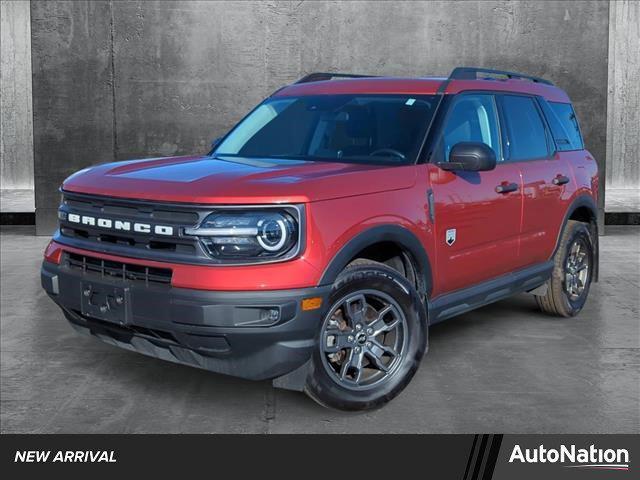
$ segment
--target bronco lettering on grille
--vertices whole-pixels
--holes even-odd
[[[171,226],[146,224],[146,223],[132,222],[121,220],[117,220],[105,218],[98,218],[90,216],[69,213],[66,219],[70,222],[85,225],[96,226],[107,229],[111,229],[121,231],[133,231],[139,233],[153,233],[157,235],[161,235],[172,236],[174,232],[174,228]]]

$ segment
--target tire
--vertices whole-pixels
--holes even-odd
[[[589,291],[594,269],[594,244],[591,232],[587,224],[581,222],[569,220],[563,232],[559,246],[554,257],[554,266],[551,278],[547,282],[547,291],[545,295],[535,297],[538,305],[543,312],[553,315],[564,317],[571,317],[577,315],[582,309],[586,301]],[[575,252],[576,245],[579,245],[578,256],[584,253],[583,259],[586,266],[586,274],[581,273],[582,279],[578,279],[578,283],[574,285],[571,279],[577,269],[572,262],[572,253]],[[571,287],[578,285],[575,289]]]
[[[319,331],[305,388],[306,394],[323,406],[346,411],[370,410],[381,407],[400,393],[407,385],[417,370],[427,348],[428,329],[425,308],[415,288],[399,272],[377,262],[358,260],[345,268],[335,281]]]

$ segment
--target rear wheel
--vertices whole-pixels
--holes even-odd
[[[547,293],[543,296],[536,296],[536,300],[542,311],[555,315],[566,317],[574,316],[580,312],[586,302],[593,274],[594,250],[594,243],[588,226],[582,222],[568,221],[563,233],[559,247],[554,258],[554,270],[551,278],[547,283]]]
[[[427,329],[425,309],[414,287],[396,271],[382,264],[368,261],[359,261],[345,269],[336,280],[329,302],[330,306],[325,315],[318,336],[318,346],[314,354],[305,390],[309,396],[322,405],[343,410],[362,410],[380,407],[400,393],[409,382],[417,369],[426,349]]]

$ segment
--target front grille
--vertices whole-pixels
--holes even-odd
[[[99,251],[104,253],[166,262],[185,263],[212,263],[210,256],[205,252],[197,239],[184,234],[184,228],[194,228],[212,211],[212,207],[204,205],[172,204],[159,202],[132,200],[64,192],[60,212],[60,230],[56,235],[61,243],[78,248]],[[115,222],[126,223],[130,229],[104,228],[100,226],[69,220],[71,213],[78,218],[106,219]],[[170,235],[157,233],[154,229],[159,226],[173,229]],[[144,224],[149,231],[136,231],[132,226]]]
[[[138,282],[162,284],[171,284],[172,271],[169,269],[159,268],[113,261],[74,253],[69,253],[67,256],[67,264],[70,269],[80,270],[84,273],[91,273],[98,274],[105,277]]]

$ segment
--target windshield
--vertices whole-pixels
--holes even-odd
[[[376,163],[405,165],[414,162],[435,109],[437,101],[436,96],[396,95],[321,95],[297,97],[275,97],[266,100],[233,129],[216,148],[213,155],[264,158],[269,157],[353,163]]]

